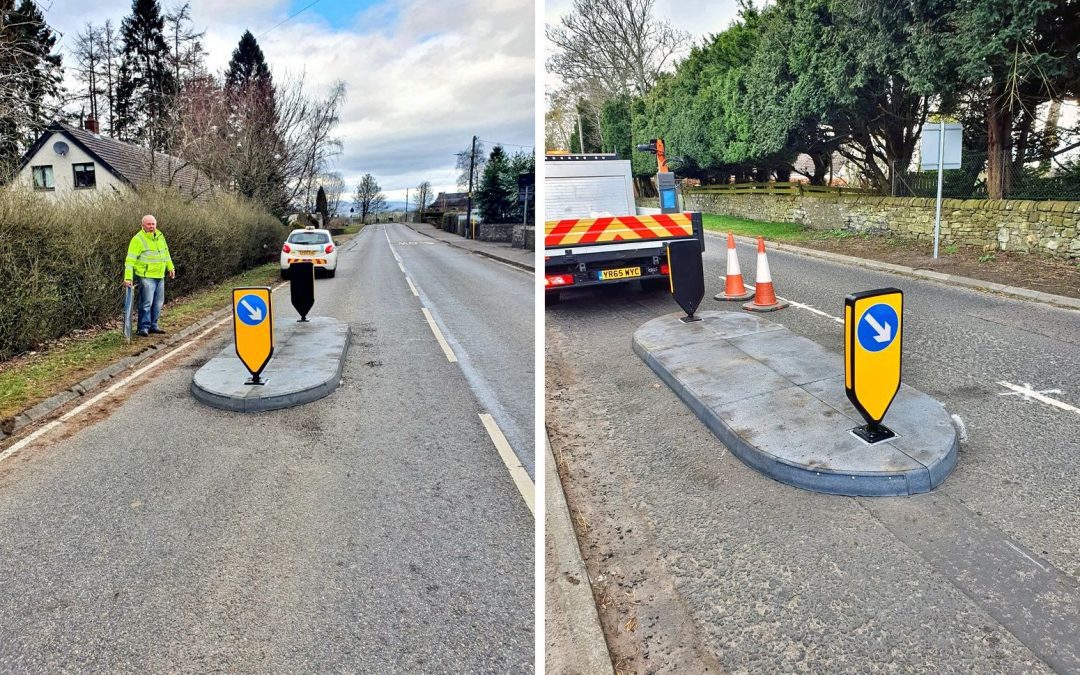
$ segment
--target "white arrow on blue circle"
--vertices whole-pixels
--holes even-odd
[[[877,333],[874,337],[875,341],[879,343],[885,343],[890,341],[892,337],[891,326],[887,321],[883,327],[868,311],[864,317],[864,318]]]
[[[245,299],[241,299],[240,304],[244,306],[250,314],[250,318],[255,321],[258,322],[262,320],[263,316],[261,308],[255,308],[250,305]]]

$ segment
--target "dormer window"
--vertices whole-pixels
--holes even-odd
[[[35,190],[40,190],[51,191],[55,189],[52,165],[32,166],[33,186]]]
[[[95,165],[92,163],[79,163],[72,165],[74,186],[77,189],[92,189],[96,187]]]

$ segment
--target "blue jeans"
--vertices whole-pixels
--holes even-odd
[[[160,312],[164,302],[164,294],[165,278],[157,279],[136,276],[135,280],[139,290],[139,308],[138,331],[147,331],[151,329],[157,329]]]

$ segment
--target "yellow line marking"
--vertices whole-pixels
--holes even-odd
[[[430,327],[449,362],[457,362],[457,359],[452,349],[446,341],[434,320],[429,310],[425,307],[420,307]]]
[[[513,480],[531,513],[535,516],[535,508],[534,483],[503,434],[492,416],[486,413],[479,413],[480,418],[493,442],[502,460],[508,469]]]

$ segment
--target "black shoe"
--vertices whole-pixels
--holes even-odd
[[[148,337],[150,333],[146,330],[139,330],[137,333],[138,336],[143,337]]]
[[[159,328],[151,328],[148,332],[155,334],[166,334],[166,331],[163,330]]]

